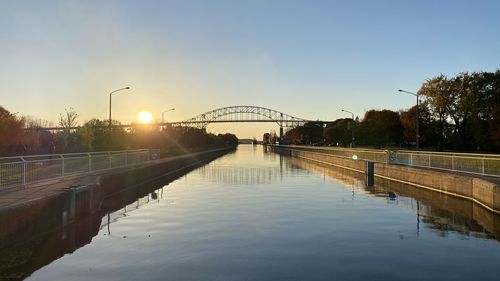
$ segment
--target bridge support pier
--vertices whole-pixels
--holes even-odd
[[[283,127],[280,126],[280,131],[279,135],[280,141],[282,140],[283,136]]]

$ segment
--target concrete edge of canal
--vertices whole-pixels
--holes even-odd
[[[402,183],[470,200],[478,204],[495,213],[500,214],[500,185],[495,181],[480,177],[463,173],[454,173],[436,170],[383,163],[373,163],[374,174],[375,178],[385,179]],[[368,167],[368,161],[362,160],[353,160],[349,158],[341,157],[333,155],[321,154],[299,149],[301,147],[288,148],[290,147],[276,146],[271,146],[272,151],[278,153],[288,155],[292,157],[305,159],[366,174]]]
[[[115,171],[97,176],[86,176],[76,183],[76,186],[90,186],[95,190],[104,194],[120,192],[124,186],[129,186],[148,183],[170,175],[176,174],[194,166],[209,162],[234,150],[234,147],[223,148],[182,155],[155,160],[143,165],[138,166],[123,170]]]

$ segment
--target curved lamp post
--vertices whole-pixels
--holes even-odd
[[[351,114],[353,123],[351,127],[351,142],[350,147],[353,148],[354,144],[354,121],[355,123],[354,118],[354,113],[343,109],[340,111],[349,113]]]
[[[416,125],[416,150],[419,150],[419,141],[420,137],[419,132],[419,97],[418,93],[415,93],[407,91],[400,89],[398,89],[399,92],[406,93],[412,95],[416,97],[416,115],[415,119]]]
[[[173,108],[166,110],[162,111],[161,115],[162,117],[161,121],[161,125],[160,127],[163,131],[164,121],[164,113],[174,110],[176,109],[174,108]]]
[[[108,132],[108,146],[110,141],[111,136],[112,120],[112,94],[119,91],[126,90],[130,89],[130,87],[125,87],[113,91],[109,93],[109,115]]]
[[[164,113],[175,110],[175,108],[172,108],[164,111],[163,110],[161,115],[162,117],[162,126],[164,122]]]

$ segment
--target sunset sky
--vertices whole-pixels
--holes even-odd
[[[158,121],[162,111],[173,107],[177,110],[164,114],[168,121],[180,121],[210,110],[230,105],[253,105],[266,107],[307,119],[333,120],[351,116],[340,111],[344,109],[352,111],[361,118],[366,110],[384,108],[397,110],[414,106],[415,98],[397,92],[398,88],[416,92],[425,80],[439,74],[454,75],[463,71],[493,71],[500,67],[500,1],[333,1],[178,1],[2,1],[0,12],[0,105],[12,112],[53,121],[68,107],[78,111],[80,124],[92,118],[108,119],[108,92],[127,86],[132,88],[113,95],[113,118],[125,123],[135,121],[137,113],[143,110],[150,111]],[[209,132],[233,132],[241,138],[261,137],[263,132],[278,128],[270,123],[258,124],[218,124],[209,126]]]

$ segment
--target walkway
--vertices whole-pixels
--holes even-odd
[[[0,211],[29,203],[44,198],[48,198],[56,196],[60,194],[72,185],[79,183],[85,178],[92,177],[92,178],[110,171],[105,171],[103,172],[69,177],[62,179],[54,179],[46,180],[22,186],[15,187],[3,190],[0,190]]]
[[[32,183],[25,186],[19,186],[6,189],[0,191],[0,212],[6,209],[36,201],[36,200],[49,198],[60,194],[73,185],[79,185],[94,184],[97,177],[102,175],[135,170],[139,167],[144,168],[150,166],[156,166],[159,164],[164,164],[161,166],[175,171],[177,165],[186,165],[181,162],[191,158],[196,159],[194,162],[200,161],[206,157],[215,153],[217,155],[226,153],[231,148],[219,148],[217,149],[208,150],[152,160],[139,165],[124,167],[119,167],[110,169],[93,171],[93,172],[60,178],[43,180]],[[170,163],[168,162],[180,160],[179,164],[175,162]],[[162,171],[157,172],[162,173]]]

